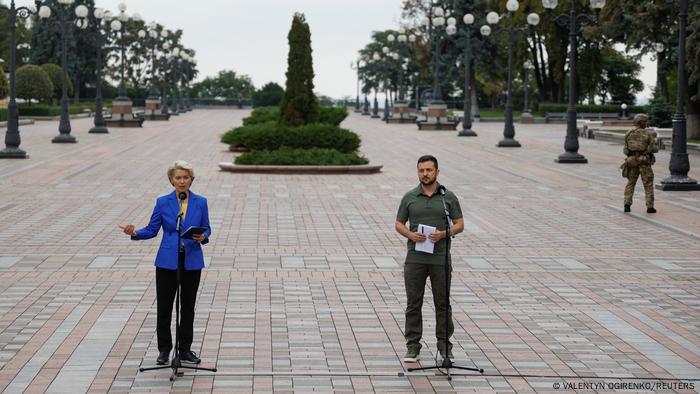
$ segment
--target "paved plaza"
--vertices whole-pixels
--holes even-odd
[[[146,122],[143,129],[111,129],[109,135],[88,135],[91,118],[71,122],[79,144],[51,144],[58,122],[44,122],[21,127],[22,145],[31,158],[0,162],[0,391],[19,392],[313,392],[610,392],[643,383],[654,392],[696,392],[700,379],[700,192],[656,192],[658,214],[646,214],[640,181],[631,214],[622,213],[624,180],[617,169],[623,158],[621,145],[582,139],[580,152],[590,160],[586,165],[557,164],[552,161],[563,151],[565,125],[516,125],[516,137],[524,146],[519,149],[496,148],[503,123],[475,123],[476,138],[458,137],[454,131],[418,131],[414,125],[390,125],[352,113],[343,125],[362,135],[362,153],[384,170],[375,175],[311,175],[237,174],[220,171],[217,164],[233,157],[218,135],[241,123],[248,110],[197,110],[162,122]],[[431,375],[399,375],[412,365],[402,363],[405,296],[403,280],[404,239],[393,230],[400,197],[417,184],[415,162],[421,154],[433,154],[440,160],[440,182],[460,197],[466,230],[454,240],[452,301],[455,323],[455,364],[483,368],[485,372],[447,378]],[[157,196],[172,190],[164,171],[178,157],[194,163],[196,177],[192,190],[209,198],[212,240],[204,249],[208,268],[203,272],[196,312],[193,350],[202,356],[202,367],[217,367],[220,372],[189,374],[170,383],[170,370],[138,372],[139,366],[153,366],[157,357],[154,258],[160,239],[132,243],[119,229],[118,224],[146,225]],[[435,352],[433,300],[428,290],[424,307],[424,344],[421,366],[432,365]],[[655,168],[657,181],[668,175],[669,151],[660,151]],[[700,180],[700,156],[690,155],[691,176]]]

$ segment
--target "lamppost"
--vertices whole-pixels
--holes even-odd
[[[62,74],[61,72],[62,86],[61,111],[59,126],[59,135],[52,139],[52,143],[76,143],[77,139],[70,134],[71,130],[69,107],[69,101],[67,93],[67,34],[66,29],[70,18],[71,10],[77,18],[75,22],[80,29],[85,29],[88,24],[86,18],[89,12],[88,8],[84,5],[78,5],[72,10],[70,6],[74,3],[74,0],[58,0],[59,6],[55,10],[46,4],[42,4],[38,12],[40,18],[48,23],[50,15],[55,14],[58,16],[58,20],[49,20],[58,22],[60,28],[61,44],[61,62]]]
[[[151,61],[151,72],[149,85],[149,93],[146,102],[145,110],[148,112],[148,120],[161,120],[165,121],[169,120],[169,115],[161,113],[161,100],[156,84],[156,57],[155,52],[156,46],[159,42],[160,35],[157,31],[157,25],[155,22],[151,22],[148,26],[148,31],[143,30],[139,30],[137,34],[140,39],[145,42],[145,46],[150,47]]]
[[[687,80],[685,65],[686,61],[686,29],[688,17],[688,0],[680,0],[679,15],[679,43],[678,52],[677,91],[676,112],[673,117],[672,148],[671,159],[669,165],[670,176],[662,180],[660,185],[655,186],[662,190],[674,191],[683,190],[700,190],[700,186],[695,179],[688,177],[690,166],[687,151],[687,123],[685,115],[685,99]]]
[[[379,81],[375,79],[374,95],[373,106],[371,118],[381,118],[378,114],[378,107],[377,94],[379,87]],[[372,57],[372,64],[378,67],[378,63],[381,58],[379,54],[375,52]],[[376,79],[376,74],[375,77]]]
[[[10,27],[9,66],[9,71],[10,92],[8,107],[8,113],[7,128],[5,136],[5,143],[6,147],[0,153],[0,158],[28,158],[27,152],[19,148],[21,141],[19,130],[19,115],[16,100],[16,36],[17,18],[26,18],[37,13],[36,8],[41,4],[39,0],[35,0],[35,6],[16,8],[14,0],[11,0],[9,9]]]
[[[528,60],[523,63],[523,74],[524,96],[524,101],[523,112],[520,118],[520,123],[534,123],[534,118],[530,112],[528,100],[529,84],[529,75],[534,67],[531,61]]]
[[[508,67],[507,72],[508,76],[507,83],[507,98],[505,110],[505,122],[503,134],[504,138],[496,144],[499,147],[521,147],[520,143],[514,139],[515,133],[513,114],[512,83],[513,79],[513,71],[512,67],[513,49],[516,30],[520,31],[529,27],[533,27],[539,24],[540,18],[538,14],[534,13],[530,13],[527,17],[527,25],[516,29],[513,14],[519,9],[519,2],[516,0],[508,0],[506,4],[507,13],[510,23],[508,30],[509,39],[508,50]],[[506,15],[500,16],[495,12],[489,12],[486,17],[488,23],[493,25]]]
[[[390,109],[389,108],[389,70],[388,63],[392,57],[392,55],[388,47],[384,46],[382,49],[383,54],[384,54],[382,67],[384,74],[384,87],[385,99],[384,104],[383,115],[382,120],[386,122],[389,118]],[[390,42],[394,40],[394,35],[388,35],[391,39],[387,38]]]
[[[385,120],[388,123],[415,123],[416,117],[409,114],[410,110],[405,99],[405,91],[406,89],[404,84],[406,68],[405,59],[401,54],[404,50],[407,42],[415,43],[416,39],[415,34],[407,34],[406,28],[400,27],[396,38],[392,33],[387,37],[388,43],[398,42],[398,52],[394,52],[390,53],[390,57],[395,61],[398,74],[398,99],[394,102],[390,118],[388,115]]]
[[[567,126],[565,142],[564,146],[565,152],[559,155],[555,162],[562,163],[588,163],[587,159],[582,155],[578,153],[579,146],[577,126],[576,122],[577,116],[577,112],[575,108],[576,100],[576,74],[577,52],[577,37],[579,32],[583,26],[592,23],[596,21],[601,10],[605,4],[606,0],[590,0],[591,7],[595,12],[595,18],[587,13],[576,14],[576,0],[571,0],[571,7],[569,15],[561,14],[555,18],[555,22],[560,26],[565,28],[568,24],[570,41],[569,66],[569,100],[567,112]],[[542,0],[542,3],[548,14],[557,6],[557,0]]]
[[[627,109],[628,107],[626,103],[622,103],[621,105],[622,113],[622,119],[627,119]]]
[[[358,112],[362,111],[360,109],[360,74],[361,64],[362,60],[359,58],[354,62],[350,62],[350,67],[351,69],[356,71],[357,78],[356,87],[356,95],[355,108],[354,112],[358,113]]]
[[[465,50],[464,54],[465,58],[465,95],[463,111],[462,130],[458,132],[458,136],[477,136],[477,133],[472,130],[471,107],[471,83],[473,56],[472,40],[476,37],[472,36],[475,20],[474,14],[468,13],[462,17],[465,28],[465,33],[466,37],[464,41]],[[453,24],[451,19],[446,30],[448,35],[453,36],[457,33],[456,20]],[[488,37],[491,33],[491,27],[487,25],[483,25],[480,29],[481,36]]]
[[[119,34],[119,47],[121,55],[120,70],[120,81],[118,97],[113,101],[112,110],[112,118],[106,123],[114,127],[141,127],[142,123],[144,119],[134,116],[132,108],[132,100],[127,96],[125,73],[125,65],[126,51],[124,37],[129,19],[137,22],[141,21],[140,15],[136,13],[131,17],[126,13],[127,5],[121,2],[118,6],[120,13],[115,19],[111,21],[110,28],[115,35]],[[118,114],[118,120],[114,117]]]
[[[168,84],[167,71],[166,66],[168,61],[168,57],[167,53],[170,49],[170,45],[168,42],[164,42],[162,46],[163,48],[163,53],[161,66],[162,78],[163,78],[162,85],[161,110],[161,114],[170,117],[168,105]],[[160,34],[161,38],[164,40],[168,39],[169,34],[167,30],[163,29]]]
[[[97,49],[96,54],[96,91],[95,106],[94,125],[89,131],[89,133],[98,134],[102,134],[109,133],[108,129],[106,126],[103,114],[103,108],[102,85],[103,80],[102,75],[102,47],[104,44],[106,38],[106,34],[103,34],[101,25],[103,20],[107,21],[111,20],[112,16],[110,12],[100,8],[95,8],[93,11],[93,15],[97,21],[97,25],[96,29],[92,31],[92,39],[95,40]]]

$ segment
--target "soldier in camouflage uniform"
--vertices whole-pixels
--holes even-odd
[[[641,176],[645,192],[645,200],[647,209],[647,213],[655,213],[654,202],[653,172],[652,166],[655,162],[654,153],[658,152],[658,145],[655,137],[646,130],[648,122],[648,116],[644,114],[639,114],[634,117],[634,123],[636,127],[625,134],[625,145],[623,151],[627,158],[620,168],[623,170],[623,176],[628,179],[624,194],[624,212],[630,212],[633,199],[633,195],[637,180]]]

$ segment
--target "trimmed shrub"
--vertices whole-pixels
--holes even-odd
[[[18,111],[20,116],[25,117],[37,116],[38,117],[47,117],[60,116],[61,112],[61,108],[60,105],[51,105],[43,103],[35,104],[23,104],[18,105]],[[78,104],[73,104],[69,106],[69,114],[77,114],[82,113],[85,108],[94,110],[94,104],[86,103],[82,103]]]
[[[622,111],[620,105],[612,105],[608,104],[604,105],[597,105],[577,104],[575,107],[577,112],[590,113],[621,113]],[[568,108],[568,104],[560,103],[539,103],[539,112],[543,113],[548,112],[567,112]],[[627,109],[627,113],[641,113],[645,112],[645,107],[641,106],[629,105]]]
[[[252,111],[251,115],[243,119],[243,124],[248,125],[264,123],[272,121],[279,122],[280,118],[280,110],[276,107],[272,107],[270,108],[258,108]],[[347,107],[319,107],[320,112],[319,116],[321,120],[317,123],[323,123],[338,126],[348,116]]]
[[[319,123],[325,123],[334,125],[338,126],[348,115],[347,107],[338,107],[322,106],[320,108],[319,119]]]
[[[35,99],[36,100],[42,100],[50,98],[53,92],[53,85],[48,75],[41,67],[30,64],[19,67],[16,71],[16,93],[17,97],[27,100]]]
[[[316,148],[334,149],[344,153],[353,153],[359,148],[361,141],[358,135],[351,131],[340,127],[326,124],[311,124],[300,127],[291,127],[272,122],[265,123],[254,124],[236,128],[224,134],[221,141],[236,147],[246,147],[252,151],[259,150],[274,150],[285,147],[305,149]]]
[[[236,157],[235,164],[258,165],[356,165],[367,164],[368,160],[353,153],[342,153],[332,149],[323,149],[319,148],[305,149],[295,149],[284,147],[280,149],[272,151],[265,150],[248,152]]]
[[[263,123],[270,122],[278,122],[280,118],[280,112],[279,108],[276,107],[272,108],[258,108],[253,110],[250,116],[243,119],[244,126]]]
[[[7,121],[8,119],[8,109],[6,108],[0,108],[0,121]]]
[[[40,66],[47,74],[53,85],[52,99],[62,99],[62,76],[63,70],[59,65],[48,63]],[[71,80],[67,76],[67,93],[68,97],[73,96],[73,86]]]

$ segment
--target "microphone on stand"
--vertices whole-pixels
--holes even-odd
[[[444,196],[446,192],[446,190],[445,186],[441,185],[439,185],[437,189],[437,191],[440,195]]]
[[[438,185],[437,192],[442,196],[442,200],[445,213],[448,223],[448,228],[447,226],[448,234],[451,233],[452,221],[452,220],[449,215],[449,211],[446,204],[445,199],[446,191],[446,187],[442,185]],[[451,238],[455,238],[455,234],[451,234]]]

